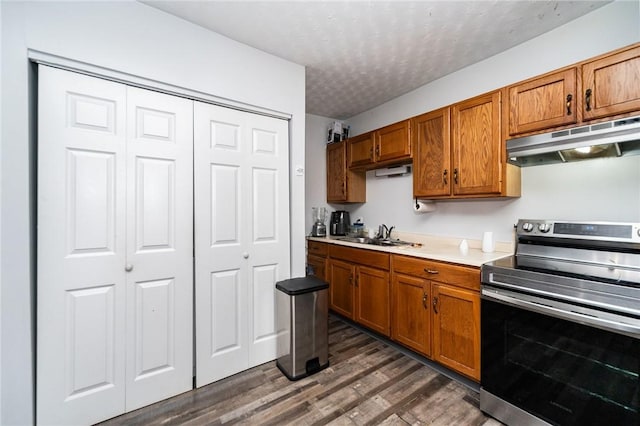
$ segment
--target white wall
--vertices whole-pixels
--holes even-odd
[[[2,424],[2,405],[1,401],[3,400],[2,393],[2,340],[0,336],[0,424]],[[3,62],[2,55],[3,50],[2,35],[2,31],[0,31],[0,69],[1,71]],[[0,272],[0,309],[2,306],[2,275]],[[0,129],[3,128],[2,102],[0,102]],[[0,161],[0,190],[2,187],[2,161]],[[2,223],[2,198],[0,195],[0,224]],[[0,334],[2,329],[2,316],[0,313]],[[2,7],[0,7],[0,24],[2,21]],[[0,225],[0,241],[2,241],[2,226]],[[2,244],[0,244],[0,259],[2,259]],[[2,97],[2,86],[0,83],[0,100]],[[2,144],[2,137],[0,132],[0,147]]]
[[[33,325],[34,277],[31,240],[33,233],[30,226],[32,177],[29,165],[30,147],[35,133],[29,118],[29,110],[35,103],[29,100],[29,63],[27,57],[28,48],[233,100],[290,114],[292,118],[290,123],[292,146],[290,152],[292,164],[304,164],[305,107],[304,102],[305,79],[303,67],[235,42],[140,3],[127,2],[0,2],[2,47],[1,54],[2,127],[1,152],[1,256],[0,263],[1,377],[0,424],[30,424],[34,422]],[[304,273],[304,208],[304,177],[291,174],[292,243],[292,276],[298,276]]]
[[[593,160],[580,163],[522,168],[522,197],[518,199],[495,201],[439,201],[435,212],[418,215],[412,211],[412,177],[375,178],[372,171],[367,173],[367,203],[358,205],[332,206],[349,210],[353,219],[361,215],[369,227],[376,228],[379,223],[394,225],[401,231],[474,239],[480,239],[483,231],[493,230],[498,241],[511,241],[513,224],[520,218],[542,218],[584,220],[640,221],[640,156],[620,159]],[[561,27],[481,62],[465,68],[409,93],[345,121],[350,124],[353,134],[358,134],[492,90],[640,41],[640,1],[613,2]],[[317,187],[307,188],[307,205],[316,205],[325,200]],[[307,139],[307,150],[315,150],[324,143],[324,133],[319,128],[320,133]],[[322,121],[320,117],[313,117],[315,122]]]
[[[305,219],[305,228],[307,235],[310,234],[313,223],[311,211],[311,207],[326,207],[328,212],[336,210],[326,202],[326,144],[327,130],[329,126],[335,119],[309,114],[306,114],[306,147],[305,151],[306,163],[306,171],[305,192],[306,196]]]

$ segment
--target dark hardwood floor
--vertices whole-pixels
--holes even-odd
[[[174,397],[110,420],[101,425],[206,425],[229,424],[262,425],[326,425],[479,425],[488,426],[501,425],[496,420],[486,417],[478,408],[478,393],[339,319],[331,315],[329,327],[329,368],[309,377],[296,381],[289,381],[277,368],[273,361],[201,388]]]

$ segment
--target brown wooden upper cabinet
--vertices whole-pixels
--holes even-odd
[[[453,184],[452,191],[453,195],[469,195],[492,194],[499,195],[501,191],[501,175],[503,164],[503,154],[505,150],[501,133],[501,91],[496,91],[452,105],[452,148]]]
[[[501,91],[495,91],[411,119],[412,141],[415,150],[413,176],[414,182],[414,197],[431,199],[446,198],[472,198],[510,196],[520,196],[520,173],[514,166],[506,165],[506,154],[501,125]]]
[[[410,120],[405,120],[371,132],[356,136],[347,140],[348,146],[348,162],[349,168],[366,169],[371,169],[389,165],[398,164],[411,161]]]
[[[588,120],[606,117],[640,110],[640,45],[582,64],[583,119]]]
[[[558,129],[573,125],[585,124],[592,120],[617,116],[632,115],[640,111],[640,45],[636,44],[632,47],[624,48],[566,68],[521,82],[508,87],[508,133],[510,137],[548,130]]]
[[[326,167],[327,189],[327,202],[354,203],[366,202],[366,179],[365,172],[352,171],[347,168],[347,156],[346,141],[339,142],[328,144],[326,150]]]
[[[412,118],[411,124],[412,132],[412,142],[414,149],[413,181],[414,197],[436,197],[449,196],[451,192],[450,115],[450,108],[444,108]]]
[[[578,99],[577,92],[577,67],[547,75],[508,87],[509,134],[514,135],[577,123],[578,111],[576,104]]]

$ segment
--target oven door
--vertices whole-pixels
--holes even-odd
[[[483,287],[481,306],[481,409],[508,424],[523,424],[517,414],[510,411],[510,407],[517,407],[516,411],[557,425],[640,425],[640,341],[629,328],[633,330],[639,319],[630,319],[628,324],[622,324],[623,332],[611,330],[617,328],[616,321],[607,319],[596,326],[587,324],[601,320],[587,316],[578,306],[575,312],[564,312],[551,304],[546,305],[538,300],[522,300],[509,291],[496,291]]]

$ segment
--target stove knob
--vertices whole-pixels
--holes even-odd
[[[531,223],[527,222],[524,222],[522,226],[522,230],[526,232],[531,232],[533,229],[533,225]]]
[[[545,233],[549,232],[551,228],[549,224],[547,223],[541,223],[538,226],[538,230],[539,228],[540,232]]]

